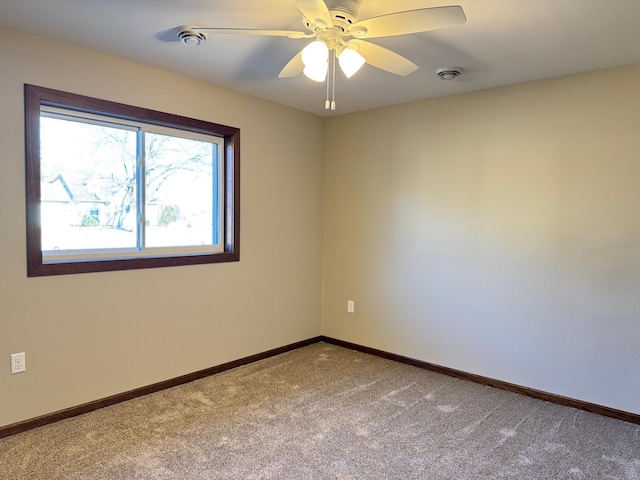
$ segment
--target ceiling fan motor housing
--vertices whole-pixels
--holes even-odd
[[[325,3],[329,11],[334,27],[339,27],[344,32],[346,32],[352,24],[357,22],[358,18],[357,14],[362,0],[327,0]],[[311,19],[304,18],[304,24],[309,30],[314,31],[318,23],[317,19]]]
[[[353,16],[357,16],[362,0],[326,0],[325,3],[327,7],[330,11],[335,10],[339,11],[348,12]]]

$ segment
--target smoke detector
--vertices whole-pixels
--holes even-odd
[[[436,70],[436,73],[439,78],[443,80],[452,80],[460,76],[463,70],[459,67],[441,67]]]
[[[190,46],[197,46],[201,45],[205,42],[207,38],[207,34],[201,32],[197,32],[192,29],[195,27],[185,26],[180,26],[175,28],[176,35],[179,41],[185,45]]]

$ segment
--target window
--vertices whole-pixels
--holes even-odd
[[[239,129],[25,84],[27,256],[27,276],[38,276],[235,261],[239,259]]]

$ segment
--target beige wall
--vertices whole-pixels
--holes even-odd
[[[160,71],[61,44],[0,29],[0,298],[0,426],[90,401],[315,336],[320,334],[321,299],[322,175],[324,122],[318,117]],[[240,127],[242,144],[241,189],[241,261],[237,263],[26,279],[25,254],[23,90],[24,82]],[[23,351],[27,353],[27,373],[9,375],[9,354]]]
[[[640,383],[635,371],[640,362],[640,216],[640,66],[624,68],[432,100],[326,119],[153,69],[57,43],[0,29],[0,303],[0,360],[8,365],[0,370],[0,426],[90,401],[318,335],[330,336],[451,367],[640,414]],[[235,126],[242,130],[242,244],[240,263],[26,279],[22,83],[30,83]],[[26,350],[28,372],[9,376],[8,355]],[[356,300],[356,314],[346,314],[346,300]]]
[[[640,65],[367,111],[328,119],[326,128],[323,334],[450,367],[640,414],[640,204]],[[346,314],[347,299],[356,301],[356,314]]]

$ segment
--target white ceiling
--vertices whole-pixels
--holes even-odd
[[[349,80],[337,74],[336,112],[324,110],[325,87],[302,76],[278,79],[279,70],[309,41],[277,37],[213,35],[201,47],[186,47],[174,39],[173,28],[180,25],[303,30],[300,13],[291,0],[0,0],[0,26],[55,39],[174,72],[324,116],[344,113],[439,96],[624,65],[640,63],[640,0],[386,0],[362,0],[359,19],[400,11],[454,4],[461,5],[467,17],[465,24],[423,33],[370,40],[408,58],[420,67],[408,77],[399,77],[367,65]],[[435,70],[444,66],[462,66],[464,74],[456,80],[444,81],[436,77]]]

